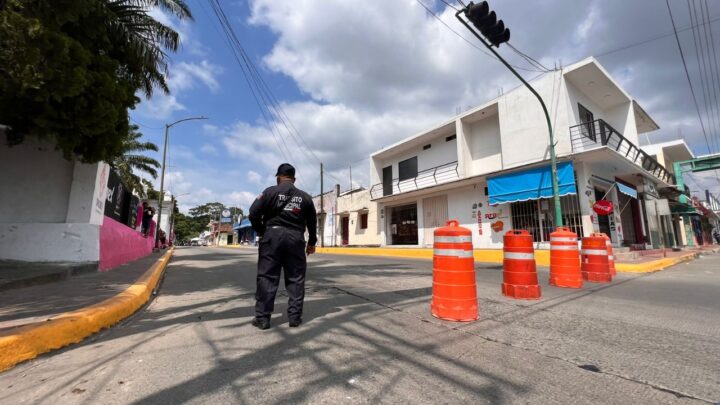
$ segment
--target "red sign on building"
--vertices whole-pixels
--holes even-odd
[[[613,212],[613,206],[612,202],[605,200],[600,200],[593,204],[593,210],[599,215],[608,215]]]

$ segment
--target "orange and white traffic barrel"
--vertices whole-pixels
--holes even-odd
[[[609,236],[603,233],[605,237],[606,241],[606,245],[608,256],[608,261],[610,273],[612,276],[616,276],[616,270],[615,266],[613,249],[611,239]]]
[[[573,232],[567,227],[558,227],[555,232],[550,233],[550,271],[549,284],[554,286],[568,288],[581,288],[583,283],[581,274],[580,253],[578,246],[578,239],[577,234]]]
[[[607,283],[612,282],[612,277],[609,266],[606,240],[604,234],[598,233],[594,233],[589,236],[582,239],[581,258],[581,271],[583,279],[590,282]]]
[[[449,220],[445,226],[434,231],[433,281],[431,311],[432,315],[441,319],[455,321],[475,321],[478,317],[478,305],[472,239],[472,234],[470,230],[459,226],[458,220]]]
[[[539,299],[541,296],[541,290],[538,282],[534,252],[532,235],[526,230],[510,230],[504,235],[503,260],[503,274],[502,295],[519,299]]]

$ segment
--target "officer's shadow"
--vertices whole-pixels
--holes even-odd
[[[348,296],[333,290],[323,288],[324,292],[319,292],[314,288],[308,288],[306,292],[302,317],[303,321],[302,327],[311,327],[329,315],[341,312],[344,305],[358,304]],[[287,325],[289,321],[287,314],[288,298],[286,291],[282,288],[277,291],[274,309],[271,319],[271,325],[274,327],[281,325]],[[253,299],[245,299],[241,307],[234,309],[241,321],[229,327],[235,327],[249,325],[255,314]]]

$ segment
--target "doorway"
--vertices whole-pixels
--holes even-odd
[[[349,216],[344,216],[342,217],[341,218],[341,233],[342,245],[345,246],[349,245]]]
[[[391,245],[418,245],[417,214],[417,204],[414,203],[409,205],[394,207],[391,208],[391,219],[389,232],[391,236]]]
[[[427,246],[432,246],[434,241],[434,232],[436,228],[444,226],[448,220],[448,203],[446,194],[440,196],[432,197],[423,199],[424,223],[424,244]]]
[[[611,237],[609,220],[608,215],[602,215],[596,214],[597,218],[598,218],[599,232],[603,233],[608,236]],[[594,188],[595,198],[596,201],[599,201],[605,197],[606,191],[596,188]]]

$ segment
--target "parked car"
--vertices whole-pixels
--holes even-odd
[[[190,246],[201,246],[201,239],[199,238],[194,238],[190,240]]]

